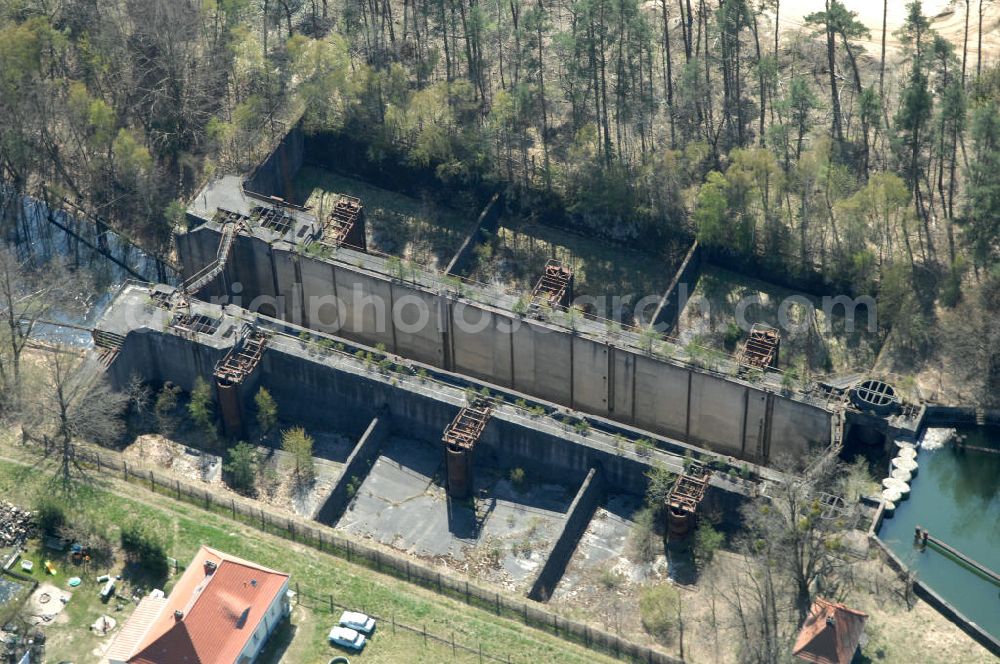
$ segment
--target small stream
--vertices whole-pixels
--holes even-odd
[[[19,260],[29,260],[41,266],[59,258],[80,276],[78,291],[71,293],[66,305],[52,310],[45,319],[86,329],[39,323],[35,327],[33,336],[48,341],[72,345],[90,345],[89,331],[98,320],[122,285],[129,279],[176,284],[179,280],[170,267],[110,230],[100,227],[93,221],[70,214],[60,209],[50,210],[43,200],[15,193],[9,186],[0,183],[0,201],[11,200],[1,225],[3,241],[16,250]]]
[[[1000,585],[983,577],[932,545],[921,551],[914,546],[914,529],[919,524],[932,535],[993,571],[1000,572],[1000,454],[960,449],[950,442],[936,449],[921,448],[917,459],[920,471],[912,481],[910,498],[900,503],[892,517],[884,520],[878,534],[880,539],[925,583],[949,603],[996,638],[1000,639]],[[966,428],[957,431],[967,445],[1000,449],[1000,429]]]

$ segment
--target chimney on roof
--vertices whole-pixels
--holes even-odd
[[[835,626],[835,619],[832,615],[828,615],[826,618],[826,624],[831,627]]]
[[[179,621],[183,619],[184,614],[182,610],[178,609],[174,611],[174,617],[176,621]]]
[[[217,565],[214,561],[206,560],[204,564],[205,571],[206,575],[210,575],[214,573],[217,569]]]

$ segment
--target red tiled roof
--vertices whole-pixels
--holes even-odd
[[[203,546],[177,583],[145,637],[128,660],[129,664],[232,664],[244,649],[268,609],[282,590],[288,578],[287,574],[280,573]],[[205,562],[215,563],[217,569],[211,574],[206,572]],[[181,612],[179,619],[175,614],[177,610]]]
[[[850,664],[859,644],[868,615],[842,605],[818,597],[814,602],[798,636],[792,652],[798,658],[816,664]]]

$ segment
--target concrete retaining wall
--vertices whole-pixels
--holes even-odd
[[[384,413],[372,421],[350,454],[330,495],[315,517],[318,521],[334,525],[353,498],[352,486],[355,492],[379,455],[383,444],[391,431],[391,415]]]
[[[265,197],[276,196],[290,202],[298,202],[297,194],[302,194],[302,199],[307,192],[294,192],[292,184],[293,179],[303,163],[304,151],[304,135],[300,124],[296,124],[285,136],[274,151],[258,166],[244,182],[245,190]]]
[[[614,345],[611,341],[517,315],[512,312],[374,272],[348,262],[351,256],[364,257],[345,249],[337,261],[308,256],[284,242],[270,243],[252,236],[239,236],[223,275],[204,295],[230,297],[235,304],[372,347],[381,344],[395,354],[575,409],[614,420],[757,463],[766,463],[777,455],[796,457],[813,444],[829,445],[832,414],[824,408],[669,359]],[[178,238],[186,270],[193,270],[215,255],[220,233],[204,226]],[[390,313],[398,308],[402,318],[419,316],[411,301],[420,300],[430,315],[425,326],[403,325]],[[338,320],[333,305],[315,312],[315,301],[337,299],[342,314]],[[386,303],[380,317],[371,299]],[[230,286],[239,283],[239,293]]]
[[[577,493],[568,511],[567,517],[551,551],[528,594],[529,598],[538,601],[547,601],[562,577],[579,541],[604,497],[603,477],[599,468],[592,468]]]

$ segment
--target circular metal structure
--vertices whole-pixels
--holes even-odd
[[[882,381],[874,379],[866,379],[851,390],[851,399],[854,405],[861,410],[872,411],[878,414],[888,414],[894,411],[899,405],[899,398],[891,385]]]

